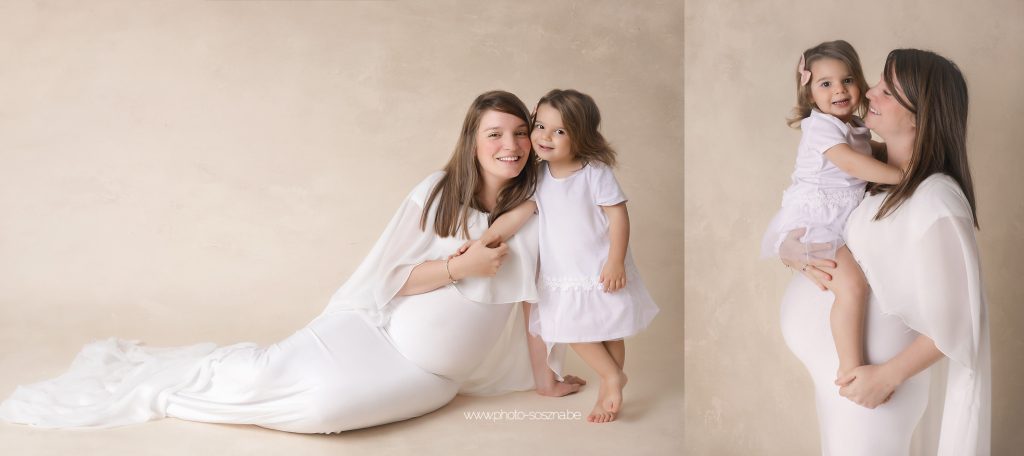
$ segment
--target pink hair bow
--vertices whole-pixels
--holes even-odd
[[[806,67],[805,58],[802,52],[798,65],[797,70],[801,74],[800,81],[800,86],[804,86],[808,84],[811,78],[811,73]]]

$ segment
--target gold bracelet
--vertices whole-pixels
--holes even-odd
[[[446,258],[444,261],[444,265],[449,279],[451,284],[456,284],[457,282],[453,277],[449,268],[449,264],[450,258]]]

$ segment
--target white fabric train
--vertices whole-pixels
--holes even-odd
[[[330,433],[408,419],[438,409],[459,393],[485,395],[534,388],[519,302],[536,300],[537,226],[532,219],[508,243],[511,251],[494,279],[467,279],[419,296],[395,297],[414,266],[425,261],[442,258],[455,250],[464,240],[438,237],[429,229],[419,230],[420,215],[427,193],[444,173],[430,175],[409,194],[365,260],[332,298],[326,310],[309,324],[281,342],[264,347],[244,343],[217,348],[213,343],[171,348],[154,348],[114,338],[86,345],[64,376],[19,388],[0,405],[0,419],[42,427],[109,427],[169,417],[208,422],[250,424],[291,432]],[[478,237],[486,227],[486,215],[475,211],[469,225],[471,237]]]

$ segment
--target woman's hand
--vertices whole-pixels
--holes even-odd
[[[623,288],[626,284],[626,279],[623,262],[607,261],[603,268],[599,280],[602,284],[605,292],[613,292]]]
[[[483,240],[471,241],[463,254],[449,259],[449,267],[452,277],[457,280],[468,277],[492,277],[496,275],[509,248],[504,242],[493,248],[487,246]]]
[[[835,384],[840,386],[839,394],[857,404],[867,408],[872,409],[888,401],[901,382],[894,371],[884,365],[863,365],[850,370],[845,376],[836,379]]]
[[[805,244],[799,240],[806,231],[806,228],[800,228],[790,232],[779,247],[780,258],[786,266],[801,272],[819,287],[824,292],[827,288],[833,276],[824,269],[836,269],[836,261],[816,258],[812,254],[817,252],[831,250],[832,246],[826,243],[817,243]]]

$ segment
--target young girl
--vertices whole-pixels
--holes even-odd
[[[555,89],[541,98],[534,114],[534,127],[531,137],[534,149],[541,160],[535,206],[527,202],[496,220],[479,241],[489,245],[506,239],[537,210],[540,217],[540,254],[539,299],[530,315],[530,332],[539,335],[546,343],[568,343],[601,378],[598,398],[587,421],[600,423],[614,421],[621,405],[622,394],[627,378],[623,371],[625,356],[624,338],[636,334],[648,326],[658,310],[640,278],[628,248],[629,222],[625,205],[626,199],[611,170],[615,163],[615,152],[599,132],[600,113],[592,97],[577,91]]]
[[[834,259],[837,264],[829,287],[836,297],[829,318],[839,360],[838,377],[865,363],[863,352],[863,325],[868,287],[863,274],[843,239],[846,219],[863,198],[867,181],[895,185],[902,179],[901,170],[873,158],[870,133],[858,116],[866,111],[867,103],[864,97],[867,87],[857,53],[849,43],[841,40],[822,43],[803,52],[797,67],[797,104],[789,121],[790,126],[798,126],[802,131],[792,183],[783,195],[782,207],[771,222],[762,242],[762,256],[793,258],[805,263],[810,255]],[[779,252],[780,245],[787,236],[799,237],[805,248],[800,252]]]

